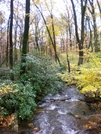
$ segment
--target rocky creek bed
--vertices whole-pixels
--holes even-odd
[[[55,95],[52,95],[50,94],[43,98],[39,105],[38,109],[36,111],[37,114],[36,115],[34,118],[33,126],[25,133],[28,134],[101,134],[100,129],[101,116],[100,114],[95,107],[90,104],[86,103],[84,97],[79,91],[76,87],[65,87],[61,88],[59,93]]]
[[[19,132],[19,134],[101,134],[101,114],[100,110],[96,109],[98,108],[98,105],[94,104],[89,104],[86,102],[84,97],[75,86],[71,86],[73,87],[63,87],[60,89],[58,94],[54,95],[50,94],[43,98],[41,102],[39,104],[37,109],[36,110],[35,115],[33,121],[33,125],[25,131]],[[16,134],[14,133],[10,133],[2,132],[1,134]]]

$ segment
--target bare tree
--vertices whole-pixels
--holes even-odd
[[[101,7],[99,1],[97,0],[97,3],[100,14],[100,19],[101,17]]]
[[[51,34],[49,29],[47,25],[47,23],[44,16],[42,12],[37,5],[35,5],[36,7],[39,11],[41,15],[43,20],[46,27],[46,29],[47,31],[51,42],[55,53],[55,60],[58,61],[59,64],[61,65],[59,58],[57,54],[56,46],[55,35],[54,26],[53,15],[51,11],[50,13],[51,19],[51,23],[52,27],[53,37]]]
[[[77,17],[75,7],[74,1],[72,0],[71,1],[73,10],[74,16],[75,30],[76,38],[78,44],[79,50],[79,58],[78,65],[83,64],[83,57],[84,53],[83,50],[84,36],[84,23],[86,8],[87,4],[87,0],[83,1],[85,0],[81,0],[81,33],[79,37],[79,34],[77,21]]]
[[[89,0],[89,1],[91,8],[91,10],[88,6],[88,8],[91,14],[93,19],[93,23],[94,35],[94,40],[95,52],[101,51],[100,50],[99,44],[100,46],[98,39],[97,26],[96,20],[96,16],[94,4],[94,0]]]

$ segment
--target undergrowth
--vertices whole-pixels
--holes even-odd
[[[26,120],[31,119],[38,102],[39,101],[46,95],[49,93],[56,93],[61,86],[62,86],[62,82],[60,78],[57,74],[59,71],[59,65],[56,64],[50,57],[46,56],[39,55],[34,54],[32,55],[27,55],[26,58],[26,63],[22,66],[26,66],[26,73],[22,75],[20,75],[20,63],[17,63],[13,71],[12,72],[14,76],[14,81],[12,81],[2,80],[0,86],[0,115],[9,115],[15,112],[17,113],[19,121],[20,120]]]
[[[61,77],[66,84],[69,85],[75,85],[80,89],[81,93],[85,94],[87,93],[92,94],[93,98],[98,92],[98,95],[96,95],[101,97],[101,54],[99,53],[95,54],[97,53],[91,53],[85,58],[87,58],[85,63],[83,65],[79,66],[77,66],[74,64],[71,65],[71,72],[72,73],[68,74],[68,70],[67,70],[62,74],[60,73],[57,75],[61,76]]]

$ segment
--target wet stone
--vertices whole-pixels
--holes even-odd
[[[53,130],[52,134],[65,134],[67,133],[63,132],[62,128],[58,127],[57,127]]]

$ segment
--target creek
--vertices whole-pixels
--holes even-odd
[[[97,124],[93,125],[97,112],[85,102],[84,97],[79,91],[76,87],[72,86],[73,87],[63,87],[60,89],[58,94],[54,95],[50,94],[44,97],[40,103],[36,111],[36,116],[35,114],[33,125],[26,133],[27,134],[101,134],[98,130],[97,128]]]
[[[99,112],[96,108],[91,106],[92,105],[91,103],[89,104],[85,101],[85,97],[80,93],[78,89],[74,86],[68,87],[66,86],[59,89],[59,93],[58,93],[54,95],[50,94],[44,97],[39,103],[34,115],[33,120],[33,124],[32,122],[30,127],[23,126],[22,130],[20,129],[21,130],[17,133],[5,131],[0,131],[0,134],[101,134],[101,112]]]

